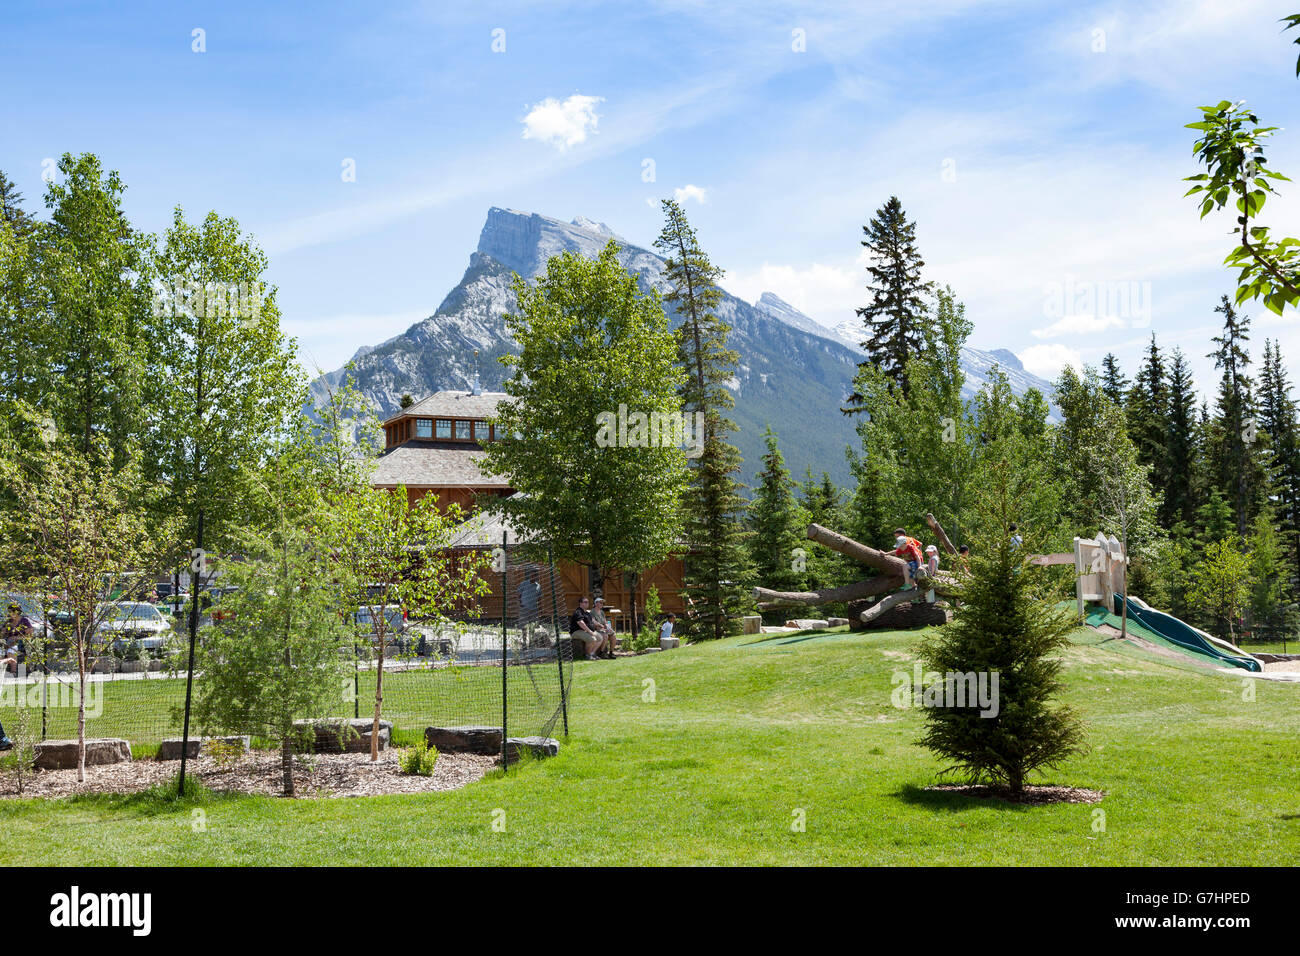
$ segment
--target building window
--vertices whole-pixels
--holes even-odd
[[[436,430],[435,437],[439,439],[448,439],[452,437],[452,425],[450,420],[438,419],[436,422]]]
[[[488,423],[484,421],[475,421],[473,426],[474,430],[474,436],[475,440],[481,443],[485,443],[489,441],[490,437],[490,427]]]
[[[471,436],[471,422],[458,419],[455,423],[455,437],[459,440],[470,440]]]
[[[432,420],[428,419],[416,419],[416,438],[432,438]]]

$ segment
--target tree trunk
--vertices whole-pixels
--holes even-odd
[[[906,562],[895,555],[872,548],[813,523],[807,528],[807,537],[829,548],[888,575],[892,575],[902,578],[906,572]]]
[[[85,750],[86,746],[85,719],[86,673],[88,664],[85,643],[83,639],[81,651],[79,655],[79,689],[77,735],[78,740],[77,755],[77,776],[78,782],[85,782]]]
[[[956,555],[956,550],[945,531],[932,513],[927,513],[925,517],[925,521],[937,538],[942,546],[949,555]]]
[[[283,736],[281,752],[283,796],[294,797],[296,792],[293,775],[293,735],[291,730]]]
[[[882,575],[846,585],[809,592],[782,592],[759,587],[753,588],[753,597],[765,607],[796,606],[806,606],[837,603],[871,597],[901,587],[903,583],[902,576]]]
[[[374,716],[372,725],[371,756],[372,763],[378,761],[378,746],[382,708],[383,669],[384,665],[386,638],[384,632],[384,623],[377,623],[380,632]],[[383,617],[383,608],[380,608],[380,617]]]

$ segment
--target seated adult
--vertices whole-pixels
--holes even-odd
[[[570,618],[569,627],[570,636],[574,643],[574,648],[582,647],[586,658],[593,658],[597,656],[604,642],[604,637],[596,630],[594,620],[589,609],[589,599],[585,596],[580,599],[577,607]]]
[[[601,635],[604,642],[603,647],[603,656],[607,658],[613,658],[616,644],[616,637],[614,629],[606,617],[603,606],[604,600],[598,597],[594,602],[591,614],[593,621],[594,630]]]
[[[33,629],[30,621],[22,612],[21,606],[16,602],[11,602],[8,606],[8,615],[0,634],[0,673],[10,672],[17,673],[19,653],[26,650],[26,642],[31,640]]]
[[[680,639],[673,636],[673,633],[676,617],[675,613],[669,613],[660,628],[660,646],[662,650],[666,650],[680,646]]]

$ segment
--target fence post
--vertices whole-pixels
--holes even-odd
[[[554,641],[559,678],[564,733],[567,740],[569,733],[569,723],[567,711],[567,696],[562,653],[562,643],[559,622],[557,591],[557,571],[554,563],[552,547],[548,545],[547,552],[547,560],[550,571],[550,580],[552,591],[552,624],[555,636]]]
[[[502,676],[502,746],[503,772],[508,772],[508,677],[507,673],[508,661],[508,571],[507,532],[503,530],[502,537],[502,570],[501,574],[502,646],[501,654]]]

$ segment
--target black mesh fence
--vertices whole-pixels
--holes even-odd
[[[454,610],[447,621],[434,622],[409,619],[400,608],[385,614],[389,629],[383,650],[382,719],[391,723],[399,742],[411,742],[428,727],[478,726],[504,729],[508,737],[567,735],[573,656],[565,626],[565,595],[554,565],[544,550],[504,544],[493,547],[460,549],[459,558],[480,563],[488,593]],[[137,753],[147,754],[167,739],[181,737],[186,685],[187,620],[170,620],[173,636],[166,641],[115,640],[97,658],[85,684],[87,737],[125,738]],[[53,640],[35,642],[17,660],[17,671],[0,674],[0,724],[12,729],[25,708],[28,727],[43,739],[76,738],[80,682],[74,656],[56,634]],[[373,718],[381,650],[372,631],[341,651],[351,668],[329,715],[344,718]],[[201,728],[191,721],[190,737],[240,732],[237,728]],[[202,694],[203,674],[194,676],[194,699]]]

